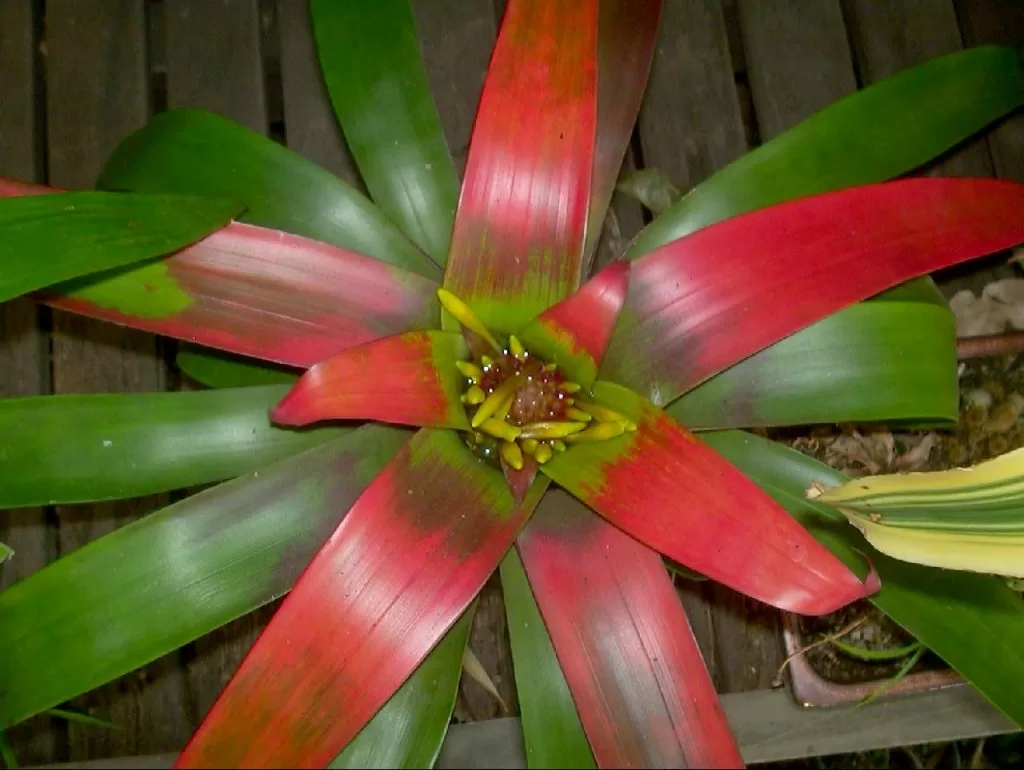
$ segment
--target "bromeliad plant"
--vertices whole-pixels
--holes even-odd
[[[0,507],[116,499],[232,479],[132,523],[62,558],[0,594],[0,729],[88,691],[291,591],[180,755],[179,766],[427,766],[433,763],[450,718],[476,594],[500,569],[528,756],[532,766],[730,766],[743,764],[662,557],[785,611],[820,615],[867,596],[959,670],[1011,717],[1024,724],[1019,648],[1024,622],[1019,600],[1000,580],[915,567],[874,553],[835,509],[804,499],[803,489],[832,471],[771,441],[728,428],[864,419],[950,420],[956,416],[956,362],[951,313],[926,273],[1024,242],[1024,186],[994,180],[910,178],[892,182],[1022,104],[1024,80],[1014,51],[983,47],[921,65],[837,103],[696,187],[643,230],[625,254],[590,276],[600,231],[642,95],[656,40],[660,2],[509,0],[490,64],[460,186],[426,85],[409,7],[403,0],[358,4],[313,0],[312,9],[324,80],[372,200],[283,148],[213,115],[188,110],[165,113],[121,144],[100,176],[101,192],[64,192],[5,182],[0,231],[12,279],[3,298],[27,293],[54,307],[189,341],[181,367],[215,389],[197,392],[9,399],[1,403]]]

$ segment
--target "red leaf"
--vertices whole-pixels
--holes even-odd
[[[661,406],[718,372],[833,312],[910,279],[1024,242],[1024,184],[988,179],[916,178],[852,188],[778,204],[714,224],[664,246],[634,262],[628,298],[606,356],[600,375],[638,391]]]
[[[600,10],[598,49],[598,100],[597,131],[584,270],[586,274],[601,234],[602,227],[635,123],[646,85],[655,47],[662,4],[662,0],[602,0]]]
[[[618,260],[609,264],[571,296],[548,309],[517,334],[528,350],[550,362],[554,362],[571,379],[586,387],[592,385],[626,296],[629,282],[630,262]]]
[[[175,767],[323,767],[335,757],[400,686],[475,597],[535,507],[547,485],[539,481],[521,505],[515,505],[500,474],[472,457],[455,432],[421,429],[363,493],[300,578],[215,703]]]
[[[445,287],[469,304],[489,328],[500,333],[511,333],[579,286],[595,142],[598,3],[594,0],[510,0],[493,53],[478,108],[445,277]]]
[[[637,431],[607,441],[576,444],[541,467],[545,474],[632,536],[684,566],[747,595],[784,610],[809,615],[824,615],[878,590],[878,578],[873,572],[863,583],[750,479],[658,408],[624,388],[600,381],[594,388],[595,398],[637,422]]]
[[[460,399],[462,377],[454,362],[468,358],[468,348],[462,336],[455,332],[417,331],[385,338],[349,349],[308,369],[271,413],[272,421],[287,425],[300,426],[323,420],[346,419],[369,420],[426,427],[470,428],[465,409]]]
[[[743,762],[683,608],[660,557],[562,492],[549,493],[517,540],[517,546],[594,755],[600,767],[743,767]]]
[[[56,308],[256,358],[305,368],[349,347],[408,330],[436,326],[439,312],[434,281],[341,248],[283,232],[235,222],[196,244],[160,261],[119,273],[112,278],[63,284],[61,296],[49,291],[34,296]],[[57,189],[0,180],[0,196],[48,193]]]
[[[522,500],[533,483],[538,471],[538,465],[532,456],[527,455],[523,456],[523,467],[518,471],[507,463],[503,457],[500,458],[500,463],[504,477],[517,502]]]

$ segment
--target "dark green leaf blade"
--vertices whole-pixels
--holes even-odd
[[[291,385],[300,377],[301,371],[260,361],[251,358],[218,351],[187,343],[181,343],[176,359],[176,363],[180,370],[193,380],[210,388],[231,388],[277,384]]]
[[[500,567],[502,591],[507,616],[528,768],[595,768],[596,763],[581,724],[577,710],[530,586],[518,551],[514,548],[509,550]]]
[[[193,243],[229,223],[244,208],[239,204],[223,200],[183,195],[135,195],[88,191],[4,199],[0,205],[0,230],[2,234],[3,268],[0,272],[0,303],[59,282],[163,256]]]
[[[869,600],[954,668],[1015,723],[1024,727],[1024,693],[1018,684],[1024,677],[1024,600],[1001,579],[992,576],[931,568],[891,559],[872,548],[836,509],[806,500],[804,492],[814,480],[831,487],[848,480],[843,474],[783,445],[744,432],[724,431],[699,434],[701,439],[740,468],[810,531],[812,535],[860,575],[866,570],[861,552],[868,556],[881,578],[881,590]]]
[[[99,176],[98,187],[143,192],[181,192],[232,197],[248,205],[244,221],[330,243],[433,278],[439,277],[440,270],[386,218],[366,197],[317,165],[269,139],[227,119],[195,109],[175,109],[156,116],[147,125],[120,143]]]
[[[476,603],[474,602],[438,643],[416,670],[328,767],[333,768],[379,768],[383,770],[432,767],[441,748],[455,703],[462,670],[462,657],[467,644]]]
[[[794,198],[894,178],[920,166],[1024,103],[1024,73],[1018,53],[1011,48],[983,46],[939,57],[875,83],[832,104],[740,158],[693,189],[641,231],[626,255],[633,258],[719,220]]]
[[[321,70],[346,140],[375,204],[439,265],[445,264],[459,192],[459,182],[430,92],[409,0],[376,0],[370,3],[312,0],[311,11]]]
[[[928,302],[869,301],[856,304],[770,346],[706,381],[670,404],[665,410],[692,429],[752,427],[900,419],[941,423],[957,420],[959,395],[956,379],[949,374],[956,369],[956,335],[954,318],[948,308]]]
[[[224,483],[127,525],[59,559],[0,594],[0,682],[0,730],[131,671],[288,592],[295,580],[365,487],[412,435],[404,429],[365,425],[333,441],[249,476]]]
[[[253,471],[341,435],[347,427],[299,431],[272,427],[268,411],[288,392],[285,386],[267,386],[216,391],[192,391],[157,393],[65,395],[0,399],[0,480],[0,508],[76,503],[128,498],[226,479]]]

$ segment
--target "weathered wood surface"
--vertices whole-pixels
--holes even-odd
[[[181,105],[211,110],[270,136],[356,185],[363,187],[329,104],[317,61],[306,0],[0,0],[0,174],[75,188],[89,187],[112,147],[156,112]],[[924,60],[969,45],[995,41],[1024,49],[1024,12],[1018,0],[909,0],[896,4],[873,0],[691,0],[666,4],[651,79],[624,168],[658,166],[684,192],[745,152],[855,89]],[[273,610],[273,606],[230,625],[130,676],[78,699],[75,704],[118,722],[123,729],[115,733],[37,718],[11,732],[25,764],[163,752],[182,745]],[[189,387],[172,365],[176,344],[18,302],[0,305],[0,396]],[[504,1],[413,0],[428,75],[451,152],[460,171],[464,168],[481,84],[504,6]],[[712,675],[721,693],[738,693],[768,686],[782,657],[776,614],[720,586],[679,580],[678,586]],[[123,503],[3,512],[0,538],[17,548],[18,559],[0,570],[0,588],[105,532],[186,492]],[[931,173],[993,175],[1024,181],[1024,115],[1016,115],[932,166]],[[470,642],[513,715],[517,709],[499,582],[492,579],[481,598]],[[651,216],[636,203],[617,193],[603,230],[597,264],[613,259]],[[455,719],[469,721],[503,716],[502,708],[474,682],[464,683]]]

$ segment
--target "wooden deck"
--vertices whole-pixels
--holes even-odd
[[[325,97],[310,33],[306,0],[0,0],[0,174],[70,188],[90,188],[104,160],[121,139],[167,107],[203,107],[262,131],[357,185],[361,185]],[[1024,48],[1024,2],[1004,0],[668,0],[649,87],[627,163],[636,167],[657,166],[683,190],[834,100],[903,68],[968,45],[992,41]],[[118,723],[120,730],[110,731],[38,718],[11,731],[20,759],[27,764],[165,752],[180,749],[271,613],[264,609],[77,701],[75,705]],[[0,306],[0,396],[188,388],[173,365],[174,343],[17,301]],[[465,161],[472,121],[501,10],[502,0],[414,0],[430,82],[450,147],[460,169]],[[679,588],[717,686],[724,694],[768,687],[782,658],[777,615],[721,586],[706,582]],[[0,539],[12,544],[20,557],[0,573],[1,587],[175,497],[164,495],[123,503],[3,512]],[[992,175],[1024,181],[1024,115],[1017,115],[936,164],[933,171],[947,175]],[[499,588],[491,584],[480,606],[471,645],[500,688],[512,716],[517,710]],[[602,248],[604,257],[641,227],[646,214],[632,201],[616,198]],[[463,722],[505,715],[476,683],[467,683],[455,712]]]

